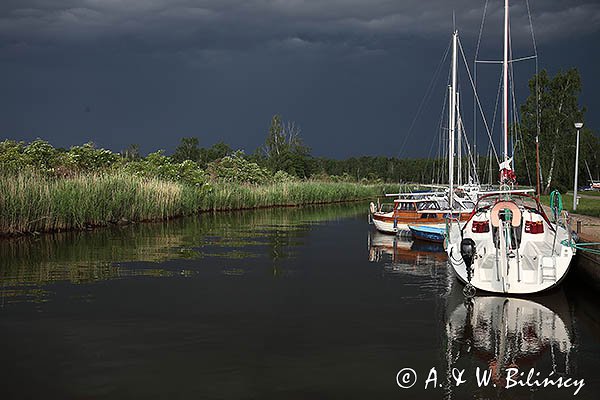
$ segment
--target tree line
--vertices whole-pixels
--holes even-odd
[[[540,152],[540,178],[542,189],[546,193],[555,187],[564,192],[573,186],[575,147],[575,122],[584,122],[586,109],[578,104],[578,96],[583,88],[578,70],[574,68],[551,76],[544,70],[529,80],[529,96],[520,108],[519,118],[510,127],[511,140],[513,144],[514,164],[520,185],[536,186],[536,163],[535,142],[538,137]],[[283,171],[300,179],[315,178],[323,180],[378,181],[392,183],[415,182],[427,184],[447,182],[447,158],[423,159],[402,159],[395,157],[371,156],[352,157],[340,160],[323,157],[313,157],[309,148],[302,141],[300,127],[293,122],[285,122],[280,115],[274,115],[267,132],[264,144],[251,154],[243,154],[244,158],[272,171]],[[183,138],[172,156],[176,161],[193,160],[202,166],[234,151],[230,146],[221,142],[207,148],[200,147],[198,138]],[[579,173],[581,183],[588,182],[590,174],[597,180],[600,174],[600,140],[589,127],[585,127],[581,132]],[[497,184],[497,160],[484,156],[478,156],[474,168],[482,183]],[[467,169],[468,160],[464,160],[463,169]]]
[[[184,137],[171,156],[159,151],[142,157],[138,145],[131,145],[120,153],[95,148],[92,143],[65,149],[56,149],[41,139],[28,144],[11,141],[0,142],[0,162],[3,171],[18,170],[28,165],[42,172],[62,176],[88,171],[96,171],[108,168],[122,168],[140,175],[183,181],[197,185],[208,180],[247,183],[261,183],[294,179],[375,183],[402,183],[411,182],[427,184],[444,183],[448,180],[447,159],[443,157],[430,159],[420,158],[411,159],[379,156],[366,156],[337,159],[312,156],[310,148],[303,143],[300,128],[296,123],[283,120],[282,115],[274,115],[266,132],[264,143],[249,155],[222,142],[203,148],[198,137]],[[520,109],[519,119],[509,127],[519,185],[536,186],[535,143],[539,139],[540,155],[540,181],[545,192],[555,188],[563,192],[572,188],[575,151],[575,122],[585,122],[585,108],[579,105],[578,96],[582,89],[581,77],[575,68],[550,76],[543,70],[529,81],[530,94]],[[580,147],[579,181],[585,184],[591,175],[596,179],[600,178],[600,139],[586,125],[581,132]],[[498,184],[497,159],[478,155],[474,168],[481,183]],[[467,169],[470,160],[463,159],[463,170]]]

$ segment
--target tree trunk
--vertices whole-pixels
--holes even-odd
[[[547,185],[544,191],[545,194],[548,194],[551,186],[556,156],[557,144],[559,140],[558,136],[560,127],[557,122],[555,130],[554,142],[552,150],[551,163],[548,175]],[[562,96],[560,103],[558,107],[558,115],[560,116],[562,112],[563,104],[563,100]],[[569,87],[569,83],[568,80],[566,85],[565,90]]]

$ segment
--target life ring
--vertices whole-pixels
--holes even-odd
[[[372,202],[371,201],[369,205],[370,211],[372,214],[376,212],[376,207],[374,203]]]
[[[502,201],[495,204],[490,212],[491,216],[491,223],[493,227],[499,227],[500,223],[500,212],[507,209],[511,211],[512,215],[511,223],[513,227],[517,227],[521,225],[522,214],[520,210],[517,205],[513,202],[507,201]]]

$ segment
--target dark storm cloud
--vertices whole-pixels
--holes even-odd
[[[0,34],[4,40],[32,43],[57,43],[128,38],[181,50],[190,47],[224,50],[245,48],[276,43],[292,46],[326,43],[360,48],[364,47],[385,48],[385,37],[399,35],[423,37],[448,33],[453,9],[462,32],[473,35],[478,31],[484,1],[479,1],[365,0],[180,0],[56,0],[51,2],[40,0],[7,0],[0,5]],[[590,1],[531,1],[537,36],[539,41],[583,35],[600,30],[600,5]],[[527,11],[524,2],[515,3],[512,9],[512,27],[514,35],[529,34]],[[491,20],[499,20],[503,5],[498,1],[491,1],[487,10]],[[494,29],[499,29],[499,24],[489,24]]]
[[[220,140],[251,151],[263,141],[270,116],[278,112],[302,125],[304,139],[319,155],[397,154],[405,141],[410,155],[426,156],[437,127],[439,104],[427,104],[416,127],[428,143],[396,138],[406,134],[451,34],[453,10],[469,58],[479,32],[485,1],[463,0],[197,0],[1,0],[0,5],[0,73],[4,78],[0,84],[0,138],[9,137],[21,140],[43,137],[58,145],[66,146],[91,140],[119,151],[130,143],[141,143],[144,151],[160,148],[172,150],[181,136],[199,135],[204,145]],[[587,94],[600,91],[597,83],[585,77],[595,76],[598,64],[594,46],[600,31],[600,5],[593,1],[530,0],[536,40],[543,56],[555,69],[580,65]],[[502,1],[489,0],[480,56],[488,59],[497,58],[502,21]],[[525,0],[520,0],[511,5],[511,26],[516,57],[531,54],[531,37]],[[492,101],[498,77],[492,77]],[[443,99],[445,79],[440,79]],[[380,144],[395,138],[389,145]]]

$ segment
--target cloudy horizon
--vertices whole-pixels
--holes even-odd
[[[60,147],[91,141],[116,151],[137,142],[145,153],[160,148],[172,151],[182,137],[197,136],[204,147],[220,141],[251,152],[264,141],[271,116],[276,113],[300,125],[304,142],[313,149],[314,155],[341,158],[358,155],[427,156],[436,137],[448,67],[444,66],[433,91],[414,118],[448,44],[454,16],[468,60],[472,61],[486,1],[482,1],[296,0],[158,0],[136,1],[98,0],[6,0],[0,6],[0,64],[3,78],[0,121],[0,137],[26,141],[41,137]],[[577,66],[582,76],[583,90],[579,103],[587,107],[586,125],[597,133],[600,117],[595,116],[600,86],[594,75],[600,66],[596,42],[600,37],[600,5],[590,1],[529,1],[541,67],[552,72]],[[515,1],[510,11],[514,58],[533,54],[526,1]],[[498,58],[502,1],[488,1],[479,58]],[[480,88],[489,113],[496,93],[496,71],[494,67]],[[535,70],[531,62],[520,69],[523,92],[516,97],[526,97],[526,82]],[[466,94],[468,81],[463,77],[462,86]]]

